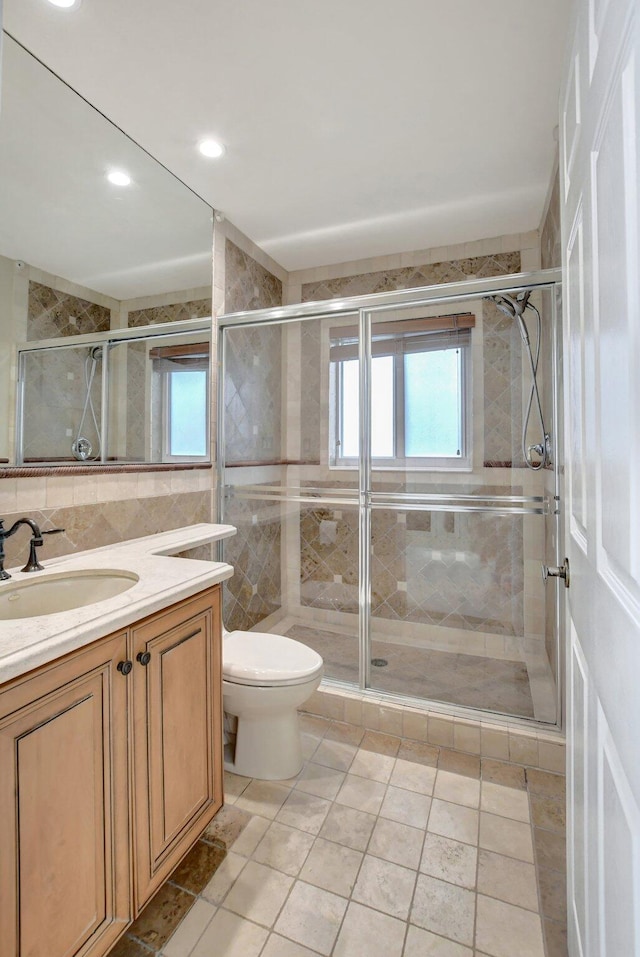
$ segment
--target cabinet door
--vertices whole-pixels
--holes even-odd
[[[104,954],[121,933],[131,916],[128,839],[127,679],[115,669],[118,662],[126,657],[126,634],[120,634],[6,687],[0,694],[0,951],[7,957],[65,957]]]
[[[165,879],[222,803],[221,650],[219,587],[151,618],[133,629],[134,701],[135,850],[136,900],[139,908]]]

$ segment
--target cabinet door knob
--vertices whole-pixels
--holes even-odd
[[[139,652],[137,656],[137,660],[141,665],[146,666],[149,664],[151,657],[151,653],[147,651],[145,652]]]
[[[128,675],[131,671],[133,667],[133,663],[129,660],[125,660],[119,662],[117,666],[117,670],[124,675]]]

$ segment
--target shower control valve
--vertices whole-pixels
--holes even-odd
[[[560,566],[552,566],[542,565],[542,575],[544,583],[546,583],[549,577],[555,577],[563,579],[565,587],[569,589],[570,583],[570,570],[568,558],[565,558],[564,563]]]

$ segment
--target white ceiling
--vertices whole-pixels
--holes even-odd
[[[3,27],[289,270],[527,230],[538,227],[554,161],[557,100],[570,0],[306,0],[83,0],[78,10],[58,9],[44,0],[5,0]],[[207,161],[195,151],[196,142],[205,135],[218,136],[228,148],[223,160]]]

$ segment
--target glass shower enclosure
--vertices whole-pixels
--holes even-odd
[[[550,726],[561,722],[561,590],[557,581],[543,582],[542,566],[559,564],[561,482],[559,428],[559,271],[538,272],[231,315],[220,317],[218,410],[220,519],[237,527],[238,536],[223,543],[224,559],[235,566],[235,576],[227,583],[224,610],[226,628],[283,633],[314,647],[325,659],[325,681],[403,703],[458,713],[482,712]],[[543,423],[528,411],[532,377],[521,323],[499,307],[499,294],[521,303],[528,290],[531,304],[524,312],[534,357],[538,311],[542,333],[536,373]]]

